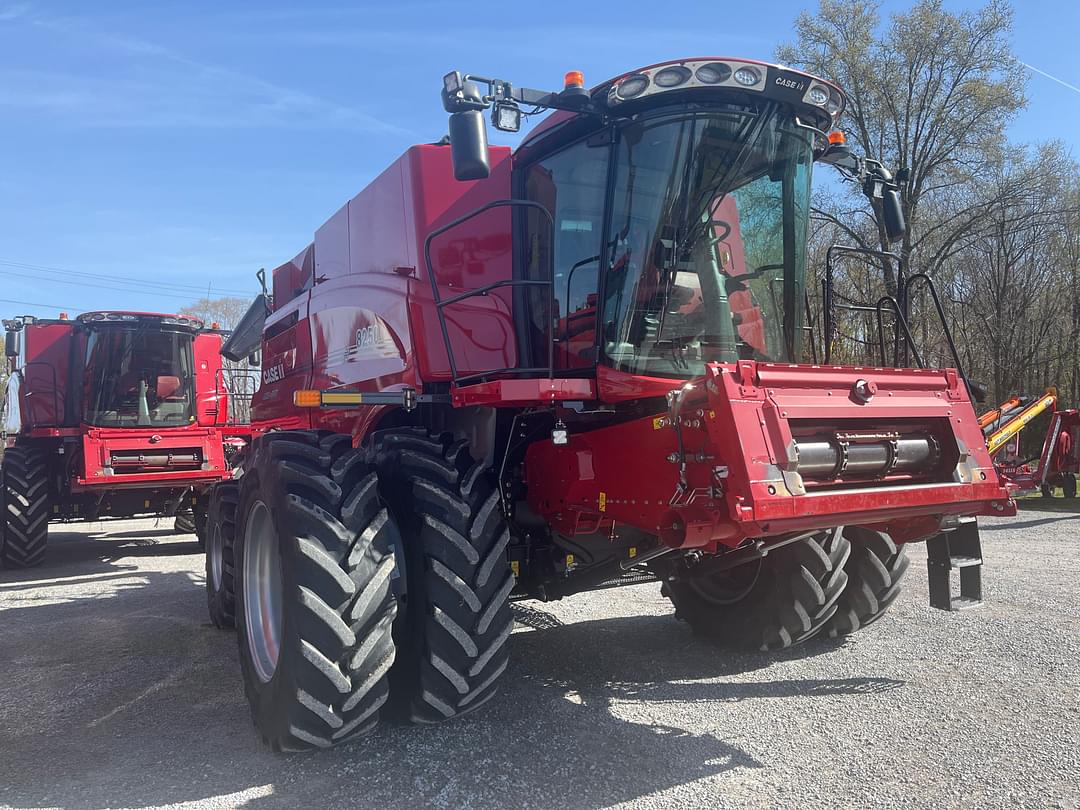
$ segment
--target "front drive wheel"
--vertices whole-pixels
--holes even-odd
[[[264,742],[274,750],[297,750],[334,745],[373,729],[388,694],[387,676],[396,655],[391,633],[397,607],[391,581],[395,571],[394,546],[400,542],[395,524],[378,500],[376,476],[346,436],[295,431],[272,433],[254,442],[250,465],[240,482],[236,542],[236,624],[244,686],[257,728]]]
[[[909,566],[909,559],[903,546],[896,545],[888,535],[861,527],[845,528],[845,534],[851,542],[851,553],[845,565],[848,583],[837,603],[837,610],[824,629],[823,635],[833,638],[850,634],[876,621],[895,600],[900,591],[901,581]]]
[[[665,581],[661,591],[674,602],[677,617],[688,622],[695,631],[726,646],[754,650],[780,650],[799,644],[821,632],[836,611],[836,605],[847,583],[844,565],[850,552],[850,544],[838,527],[778,548],[759,561],[712,574],[697,574],[691,569]]]
[[[398,718],[417,723],[441,722],[471,712],[495,696],[498,680],[508,665],[508,641],[513,625],[508,597],[515,584],[508,561],[509,532],[502,513],[497,490],[484,462],[473,461],[466,443],[421,429],[404,429],[377,433],[371,446],[383,493],[405,533],[406,607],[395,628],[399,657],[391,676],[391,705]]]
[[[43,561],[47,544],[49,509],[47,456],[37,447],[17,445],[4,451],[0,474],[3,490],[1,502],[4,510],[3,522],[0,526],[0,563],[9,568],[23,568],[37,566]]]

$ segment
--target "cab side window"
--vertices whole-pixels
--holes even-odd
[[[544,324],[547,290],[537,287],[530,294],[531,332],[537,338],[533,341],[535,355],[546,357],[546,341],[554,337],[556,368],[565,370],[592,366],[595,362],[598,278],[609,148],[606,143],[593,145],[582,141],[528,167],[525,176],[525,196],[550,210],[554,220],[554,262],[546,255],[549,248],[548,224],[542,213],[529,208],[526,215],[527,231],[525,265],[525,278],[546,279],[549,268],[553,268],[555,310],[552,314],[553,325],[549,328]]]

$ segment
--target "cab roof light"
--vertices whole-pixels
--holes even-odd
[[[584,75],[582,71],[575,70],[567,71],[564,77],[564,88],[584,88]]]
[[[712,89],[736,90],[770,96],[784,102],[815,108],[830,119],[830,125],[835,124],[843,108],[843,98],[840,92],[825,81],[785,67],[735,59],[693,59],[648,67],[618,78],[606,87],[606,103],[611,107],[669,91]]]
[[[846,145],[846,136],[841,130],[832,130],[827,136],[829,145]]]

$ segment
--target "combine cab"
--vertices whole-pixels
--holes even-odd
[[[882,338],[880,366],[802,365],[811,177],[814,162],[832,164],[865,190],[894,239],[904,233],[896,180],[880,163],[853,155],[832,130],[842,111],[843,93],[828,82],[779,66],[734,59],[690,59],[649,66],[587,90],[572,72],[562,92],[540,92],[454,72],[444,78],[443,103],[451,114],[449,143],[414,146],[316,231],[313,244],[273,272],[273,287],[252,307],[233,352],[239,356],[262,347],[264,384],[252,403],[257,438],[238,460],[244,477],[217,484],[211,499],[211,561],[226,577],[208,583],[213,620],[237,627],[244,681],[257,727],[269,746],[286,750],[339,743],[373,728],[381,713],[420,722],[442,721],[472,711],[492,698],[507,665],[511,599],[550,599],[627,584],[655,581],[695,631],[732,646],[765,651],[851,633],[876,620],[895,599],[908,564],[904,543],[930,543],[931,604],[950,610],[979,602],[981,561],[975,515],[1013,514],[1014,506],[991,464],[962,371],[900,362],[913,353],[903,300],[889,298],[895,330]],[[515,151],[486,145],[485,110],[499,129],[517,130],[524,107],[555,110]],[[949,590],[955,568],[961,592]]]
[[[229,409],[254,391],[241,375],[223,370],[220,353],[222,333],[191,317],[127,312],[91,312],[74,319],[44,320],[26,316],[6,322],[5,355],[15,364],[7,389],[3,423],[6,447],[2,463],[4,510],[2,563],[10,568],[37,565],[44,557],[49,523],[153,515],[187,516],[203,542],[207,510],[203,493],[214,483],[231,476],[229,458],[250,440],[250,428],[237,423]]]

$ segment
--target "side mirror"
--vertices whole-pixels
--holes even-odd
[[[20,350],[20,333],[15,330],[8,330],[5,334],[4,346],[5,352],[5,357],[11,358],[18,357]]]
[[[889,242],[896,242],[903,238],[906,232],[906,223],[902,208],[899,190],[895,187],[886,187],[883,191],[881,200],[883,220]]]
[[[487,178],[490,173],[486,127],[482,113],[476,110],[451,113],[449,120],[449,134],[455,179],[460,181],[477,180]]]

